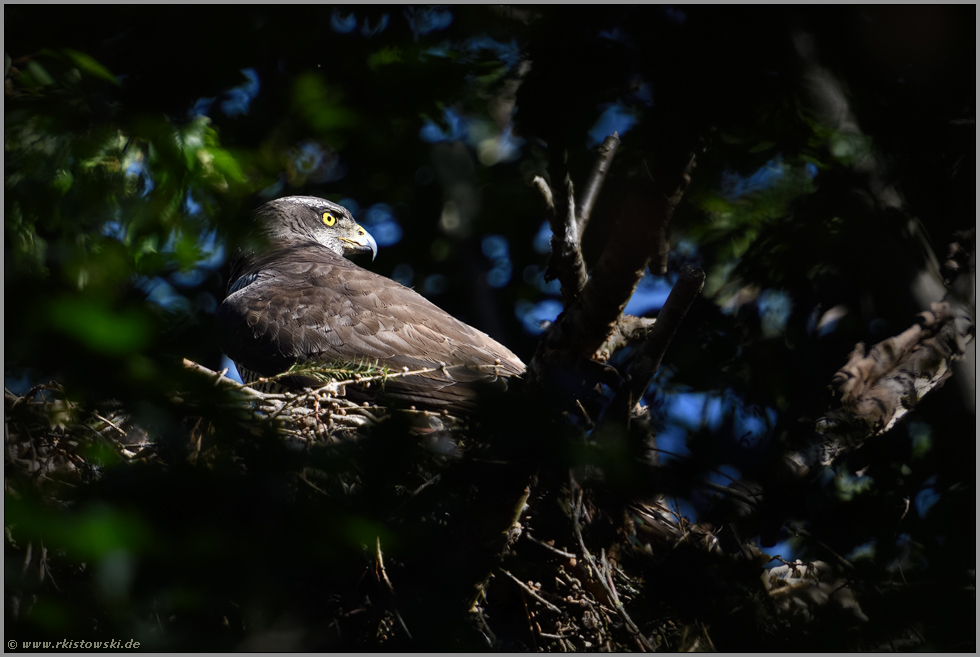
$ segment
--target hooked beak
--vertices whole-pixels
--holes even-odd
[[[362,226],[358,225],[354,229],[353,237],[342,237],[339,239],[347,245],[346,250],[350,253],[366,253],[370,252],[372,256],[372,261],[376,258],[378,246],[374,238]]]

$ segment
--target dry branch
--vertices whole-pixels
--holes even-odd
[[[580,249],[578,221],[575,208],[574,185],[567,170],[566,153],[552,149],[549,153],[549,171],[552,183],[550,198],[546,197],[548,221],[552,231],[551,248],[551,255],[544,279],[550,281],[556,278],[560,281],[563,300],[566,306],[576,299],[585,285],[588,277],[585,263]],[[541,189],[541,184],[536,179],[535,184]]]
[[[867,352],[863,343],[858,344],[845,365],[834,376],[831,387],[841,395],[841,405],[816,421],[816,433],[808,444],[797,446],[785,456],[786,462],[798,477],[828,465],[840,456],[857,448],[872,436],[886,432],[922,398],[950,376],[952,363],[963,357],[966,344],[972,340],[974,331],[972,315],[957,306],[946,303],[936,303],[930,312],[921,313],[917,324],[898,335],[882,341]]]
[[[606,138],[598,150],[598,156],[584,188],[580,203],[576,204],[574,185],[567,168],[567,152],[552,148],[549,154],[549,168],[552,184],[550,188],[540,175],[534,178],[534,185],[541,193],[546,203],[546,216],[552,231],[551,255],[545,277],[548,282],[556,278],[560,281],[563,300],[566,307],[577,299],[588,279],[587,268],[581,250],[581,239],[619,143],[618,134],[614,133]]]
[[[663,356],[692,304],[703,288],[705,275],[702,270],[684,266],[677,282],[671,291],[656,321],[638,352],[622,385],[614,398],[610,408],[614,417],[625,418],[647,389],[660,366]]]
[[[656,322],[656,318],[647,318],[624,314],[618,320],[612,332],[602,344],[593,356],[593,359],[601,363],[605,362],[618,350],[631,345],[642,342],[646,339]]]
[[[610,239],[581,294],[550,328],[541,341],[530,367],[528,377],[532,382],[538,379],[548,364],[558,361],[576,361],[592,358],[603,343],[614,333],[621,314],[653,255],[661,252],[664,246],[663,236],[666,227],[689,182],[695,159],[691,154],[683,170],[677,172],[674,179],[648,183],[640,190],[629,195]]]
[[[592,210],[604,183],[606,175],[620,143],[617,132],[607,137],[597,150],[599,154],[584,187],[578,206],[577,223],[577,240],[580,241],[590,219]]]

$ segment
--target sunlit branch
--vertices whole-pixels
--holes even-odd
[[[802,444],[795,445],[785,456],[785,463],[795,475],[802,477],[832,463],[842,455],[859,447],[870,437],[887,432],[920,400],[950,376],[952,363],[962,358],[967,344],[973,339],[975,329],[972,316],[967,311],[949,303],[935,303],[930,312],[921,313],[917,324],[898,335],[882,341],[867,352],[863,343],[857,345],[844,366],[834,375],[831,387],[841,395],[841,406],[816,420],[815,432]]]
[[[612,235],[578,301],[566,309],[565,313],[554,325],[542,342],[538,353],[548,362],[554,357],[591,358],[612,333],[621,314],[646,269],[649,259],[660,243],[658,239],[690,181],[690,173],[694,165],[694,159],[692,154],[683,169],[677,172],[673,180],[662,181],[660,185],[651,184],[629,195]]]
[[[547,217],[552,231],[551,248],[551,255],[545,277],[549,281],[556,278],[560,281],[563,300],[566,308],[578,297],[587,280],[587,271],[580,247],[578,222],[575,208],[574,185],[567,170],[564,152],[550,152],[549,171],[553,187],[550,191],[550,202],[546,195]],[[541,185],[536,179],[535,184],[541,190]]]
[[[620,143],[617,132],[607,137],[598,149],[598,156],[589,177],[586,181],[578,207],[577,220],[577,239],[581,240],[589,220],[595,203],[602,188],[607,173]]]

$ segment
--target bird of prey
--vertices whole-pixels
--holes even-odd
[[[362,364],[385,366],[392,372],[434,370],[426,373],[387,379],[382,393],[385,398],[427,409],[457,411],[471,410],[481,382],[500,382],[522,374],[526,367],[516,355],[483,333],[453,317],[411,289],[350,262],[345,256],[360,253],[376,255],[377,245],[372,236],[356,222],[344,207],[316,197],[292,196],[271,201],[258,208],[256,219],[263,245],[243,248],[233,262],[227,297],[219,306],[216,319],[220,347],[235,363],[245,383],[287,371],[293,364],[312,363],[343,365]],[[319,387],[323,382],[308,375],[293,375],[276,381],[283,388]],[[373,391],[347,386],[347,397],[360,401],[374,397]]]

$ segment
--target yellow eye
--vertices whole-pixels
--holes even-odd
[[[322,216],[323,223],[328,227],[332,227],[336,222],[336,217],[329,212],[325,212]]]

